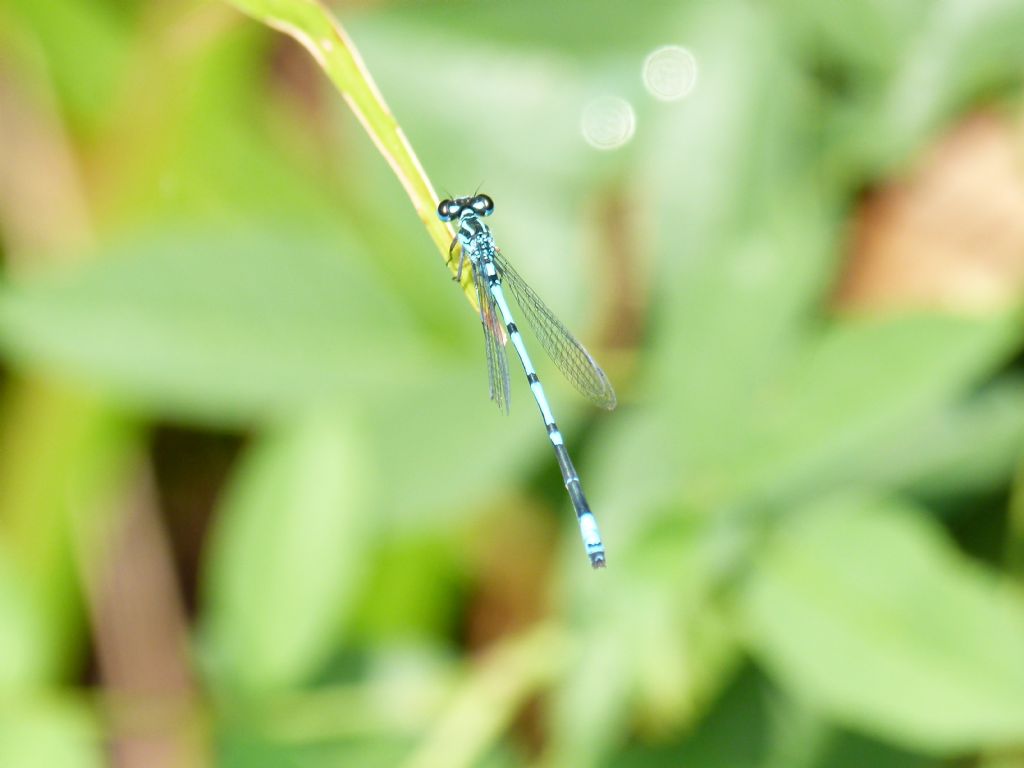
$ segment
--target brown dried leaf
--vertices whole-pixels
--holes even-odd
[[[1012,303],[1024,292],[1024,157],[1021,126],[997,114],[987,113],[970,117],[938,141],[915,172],[880,189],[864,203],[856,216],[852,255],[836,301],[844,309],[882,309],[937,308],[971,312],[991,311]]]

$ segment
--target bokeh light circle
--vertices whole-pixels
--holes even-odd
[[[652,51],[644,60],[642,71],[643,82],[648,92],[657,99],[664,101],[672,101],[684,98],[692,91],[697,82],[698,70],[696,58],[687,48],[674,45],[667,45]]]
[[[591,101],[583,109],[581,120],[581,130],[584,138],[590,146],[602,150],[610,150],[618,148],[628,143],[635,133],[636,125],[636,115],[633,106],[627,101],[621,98],[610,96],[602,96]]]

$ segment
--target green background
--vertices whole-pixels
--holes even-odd
[[[589,407],[544,359],[539,368],[605,536],[609,568],[592,573],[529,390],[514,370],[511,416],[488,403],[480,325],[393,172],[313,58],[296,43],[225,3],[134,0],[2,0],[0,21],[0,766],[561,766],[819,768],[1024,765],[1024,510],[1017,481],[1024,435],[1024,325],[1014,299],[958,312],[918,306],[840,311],[833,296],[851,257],[851,229],[866,192],[905,177],[943,134],[981,108],[1013,120],[1023,149],[1024,3],[1004,0],[604,2],[382,2],[333,7],[437,190],[462,195],[480,187],[497,201],[491,226],[504,253],[600,360],[620,395],[612,414]],[[685,99],[661,103],[646,92],[640,73],[645,55],[663,44],[684,45],[698,62],[698,84]],[[629,101],[637,117],[633,140],[612,152],[590,148],[579,132],[585,106],[606,94]],[[239,0],[252,13],[310,12],[307,0]],[[978,259],[1001,233],[977,241]]]

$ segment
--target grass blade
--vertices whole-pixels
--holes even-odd
[[[238,9],[267,25],[292,37],[307,49],[337,88],[342,96],[396,175],[412,202],[417,214],[445,260],[449,261],[449,247],[454,235],[450,227],[436,217],[437,196],[409,142],[384,100],[353,43],[339,22],[316,0],[226,0]],[[461,283],[465,294],[475,310],[476,303],[469,271],[464,269]],[[454,275],[457,264],[453,259],[449,266]]]

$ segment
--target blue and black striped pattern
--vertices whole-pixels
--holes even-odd
[[[605,374],[586,350],[553,315],[498,251],[489,229],[480,218],[493,212],[493,202],[486,194],[443,200],[438,207],[438,216],[443,221],[458,220],[457,235],[451,246],[461,248],[458,278],[468,258],[473,272],[485,341],[491,397],[502,410],[508,411],[510,399],[509,377],[505,347],[509,340],[517,352],[555,452],[564,483],[576,513],[584,546],[594,568],[605,567],[605,552],[596,521],[583,492],[578,475],[565,446],[542,386],[505,297],[503,287],[507,286],[518,301],[543,347],[566,376],[583,394],[602,407],[613,409],[616,403],[615,393]]]

